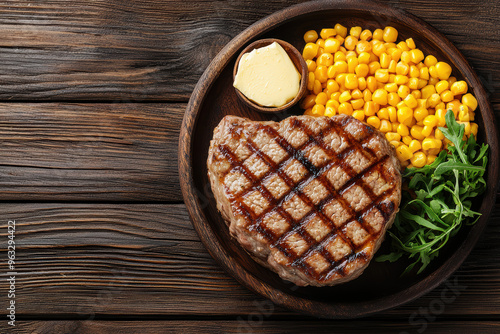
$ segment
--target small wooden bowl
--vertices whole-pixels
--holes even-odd
[[[293,106],[305,96],[307,89],[307,84],[308,72],[307,65],[300,52],[293,46],[285,41],[273,38],[269,38],[255,41],[246,47],[240,54],[236,61],[233,72],[233,83],[236,76],[240,60],[245,53],[248,53],[255,49],[267,46],[275,42],[281,45],[286,52],[301,75],[300,87],[297,96],[289,102],[282,106],[278,107],[268,107],[262,106],[248,99],[245,95],[235,88],[236,93],[239,99],[251,108],[257,111],[265,113],[279,113]]]

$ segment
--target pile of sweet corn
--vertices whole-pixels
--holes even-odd
[[[417,48],[412,38],[397,43],[398,31],[392,27],[387,27],[373,31],[359,27],[352,27],[349,32],[346,27],[336,23],[334,28],[322,29],[319,36],[315,30],[307,31],[304,35],[305,46],[302,53],[308,67],[308,94],[301,103],[306,115],[321,116],[332,116],[338,113],[351,115],[357,119],[365,122],[384,133],[389,142],[395,147],[398,158],[403,166],[421,167],[432,162],[447,143],[442,132],[437,128],[445,126],[445,115],[448,108],[453,111],[458,122],[465,124],[465,135],[477,134],[478,127],[474,121],[474,111],[477,107],[477,100],[472,94],[467,93],[468,87],[466,81],[459,81],[452,75],[452,67],[445,62],[440,62],[432,55],[425,56],[421,50]]]

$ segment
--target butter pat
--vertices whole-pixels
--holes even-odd
[[[255,49],[241,57],[233,85],[237,89],[249,99],[262,106],[269,107],[278,107],[284,105],[290,101],[298,94],[300,86],[300,74],[282,46],[274,42],[266,47]]]

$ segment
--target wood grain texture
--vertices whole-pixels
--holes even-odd
[[[302,1],[298,0],[240,1],[191,1],[188,6],[181,0],[164,1],[156,0],[110,1],[56,0],[45,2],[36,2],[24,0],[0,1],[0,64],[0,100],[66,100],[135,101],[187,101],[198,79],[210,62],[226,43],[244,29],[269,14]],[[410,1],[384,0],[390,5],[420,17],[446,35],[466,57],[489,88],[493,102],[500,102],[500,63],[497,19],[500,15],[499,2],[476,0],[458,3],[454,0],[434,2],[419,0]]]
[[[4,324],[0,324],[0,330],[11,330],[11,333],[25,333],[48,334],[58,333],[65,334],[103,334],[117,331],[122,334],[193,333],[219,334],[224,333],[260,333],[269,334],[292,333],[300,334],[313,332],[319,334],[342,333],[347,334],[365,332],[376,334],[417,332],[417,330],[424,328],[422,324],[411,325],[405,322],[387,322],[359,320],[355,322],[313,321],[266,321],[260,324],[257,316],[253,322],[233,321],[222,321],[218,320],[210,321],[203,320],[143,321],[19,321],[16,329],[9,328]],[[493,321],[437,321],[425,324],[425,333],[429,334],[436,333],[474,333],[491,334],[500,332],[500,323]]]
[[[109,316],[120,317],[153,315],[158,316],[221,316],[235,319],[240,315],[245,318],[263,308],[272,309],[268,317],[282,316],[289,320],[297,318],[297,314],[276,306],[247,290],[223,272],[206,251],[192,227],[184,205],[162,204],[154,205],[134,204],[49,204],[22,203],[18,204],[1,204],[0,246],[3,252],[6,247],[6,220],[16,220],[16,247],[17,254],[16,303],[20,317],[87,319]],[[450,281],[451,286],[459,286],[456,299],[450,293],[445,284],[419,299],[396,309],[379,314],[375,318],[406,319],[413,313],[435,307],[442,301],[444,306],[439,317],[458,316],[500,316],[500,215],[500,203],[498,203],[486,232],[470,256]],[[0,295],[6,295],[6,284],[0,284]],[[1,262],[0,271],[6,272],[6,262]]]
[[[177,168],[177,145],[180,125],[186,104],[74,104],[0,103],[0,200],[83,201],[177,201],[181,199]]]

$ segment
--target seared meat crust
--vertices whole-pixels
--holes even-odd
[[[283,278],[301,286],[308,285],[318,286],[333,285],[351,280],[359,276],[367,266],[383,240],[386,230],[392,225],[401,200],[401,181],[400,166],[392,147],[380,132],[347,115],[338,115],[333,117],[292,116],[280,122],[258,122],[234,116],[226,116],[215,129],[207,161],[209,177],[218,208],[229,227],[231,235],[260,263],[272,269]]]

